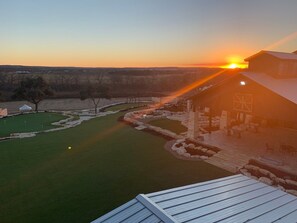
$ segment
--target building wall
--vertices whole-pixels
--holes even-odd
[[[289,60],[285,61],[281,61],[279,64],[279,76],[289,77],[293,77],[293,76],[297,77],[297,61],[294,61]]]
[[[229,81],[222,85],[209,90],[203,94],[199,95],[195,98],[193,103],[195,107],[210,107],[215,115],[220,115],[223,110],[230,111],[234,114],[241,112],[243,113],[252,115],[254,117],[267,120],[268,123],[272,125],[283,125],[287,127],[292,127],[297,128],[297,105],[291,102],[269,90],[254,82],[240,75],[239,76]],[[251,111],[239,111],[234,108],[234,98],[236,94],[247,95],[252,95],[252,107]],[[246,85],[244,86],[240,86],[240,81],[245,81]]]
[[[270,55],[266,54],[263,54],[253,58],[249,61],[249,65],[248,68],[250,71],[257,72],[265,73],[274,76],[278,76],[279,72],[280,61],[276,58]]]
[[[257,72],[265,73],[275,77],[283,78],[290,77],[297,77],[297,61],[293,60],[281,60],[267,54],[263,54],[251,59],[250,59],[248,68],[250,71]]]

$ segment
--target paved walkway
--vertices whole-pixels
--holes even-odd
[[[262,128],[256,133],[251,131],[247,131],[243,132],[241,138],[234,136],[227,136],[225,132],[220,130],[212,133],[204,135],[204,143],[215,146],[222,149],[221,151],[207,161],[210,163],[232,172],[236,172],[238,168],[239,168],[246,164],[248,160],[252,158],[257,159],[261,157],[264,157],[283,162],[285,164],[283,168],[293,171],[297,169],[297,155],[288,154],[283,152],[279,150],[281,144],[285,143],[293,146],[297,149],[297,132],[296,130],[281,128]],[[273,151],[266,151],[266,143],[269,143],[273,149]]]
[[[239,153],[235,151],[226,150],[222,150],[216,154],[205,161],[211,164],[226,170],[230,172],[235,173],[241,168],[245,165],[247,164],[251,157],[247,155]]]

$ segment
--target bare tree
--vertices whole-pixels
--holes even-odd
[[[91,100],[94,106],[95,115],[98,111],[98,107],[101,99],[110,99],[109,90],[106,86],[102,85],[92,85],[88,84],[86,89],[80,91],[80,96],[81,100],[85,100],[87,99]]]

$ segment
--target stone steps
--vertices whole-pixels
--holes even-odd
[[[222,162],[215,160],[210,159],[206,160],[206,162],[213,165],[228,171],[233,173],[237,172],[237,165],[234,165],[226,162]]]
[[[219,159],[230,162],[239,163],[239,164],[248,162],[249,159],[245,159],[232,156],[220,155],[214,155],[213,158],[215,159]]]
[[[224,159],[216,158],[210,158],[212,161],[224,163],[228,163],[229,165],[233,165],[239,167],[240,167],[246,164],[245,162],[232,161]]]
[[[209,158],[206,162],[210,163],[210,164],[214,165],[231,172],[233,173],[237,172],[238,169],[247,164],[250,158],[250,157],[247,156],[243,154],[239,154],[235,152],[237,151],[231,152],[233,151],[220,151],[220,152]]]

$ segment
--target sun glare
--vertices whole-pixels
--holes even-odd
[[[228,68],[233,69],[239,68],[238,64],[234,63],[233,63],[229,65],[228,64]]]
[[[228,62],[224,65],[220,67],[222,68],[229,69],[235,69],[240,68],[242,69],[247,68],[247,64],[244,61],[243,57],[234,55],[232,56],[230,56],[226,58],[226,62]]]
[[[245,68],[248,66],[245,64],[235,63],[231,63],[223,66],[221,66],[221,68],[230,69]]]

